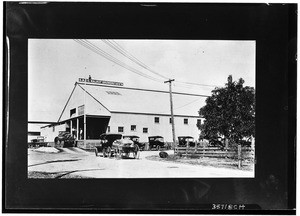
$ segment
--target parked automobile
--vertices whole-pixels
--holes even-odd
[[[138,145],[140,150],[144,150],[145,148],[145,143],[140,143],[139,140],[139,136],[133,135],[124,135],[123,138],[125,139],[127,138],[133,141],[134,143]]]
[[[60,144],[64,147],[70,147],[75,146],[75,138],[68,132],[60,132],[58,136],[56,138],[55,136],[54,142],[56,145]]]
[[[29,148],[38,147],[48,146],[48,143],[44,141],[44,137],[42,136],[38,136],[37,138],[30,140],[32,141],[28,143],[28,146]]]
[[[111,152],[112,145],[114,141],[122,138],[122,134],[115,134],[105,133],[100,135],[100,141],[99,145],[96,145],[95,148],[95,155],[98,156],[99,152],[102,152],[103,156],[104,157],[111,156]]]
[[[178,146],[181,147],[186,147],[187,145],[188,142],[190,147],[195,147],[196,143],[193,137],[189,136],[179,136],[178,139]]]
[[[113,155],[116,157],[123,158],[121,157],[125,154],[126,157],[129,157],[131,152],[133,155],[133,156],[135,159],[139,157],[139,146],[133,142],[130,138],[130,137],[127,136],[120,139],[115,140],[112,144],[112,150],[109,154],[108,152],[109,157]]]
[[[160,150],[161,148],[165,148],[164,138],[161,136],[149,136],[148,139],[149,143],[149,147],[150,151],[152,149]]]
[[[220,137],[216,137],[214,138],[210,138],[209,141],[209,145],[213,147],[218,147],[223,148],[225,147],[224,140]]]
[[[252,145],[251,141],[247,140],[240,140],[240,142],[238,142],[242,145],[240,146],[247,147],[251,147],[251,143]]]

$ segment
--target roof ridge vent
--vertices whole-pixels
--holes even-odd
[[[106,91],[107,94],[112,95],[122,95],[122,94],[116,91]]]

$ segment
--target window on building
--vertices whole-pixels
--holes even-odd
[[[159,123],[159,117],[155,117],[154,120],[155,123]]]
[[[110,130],[110,126],[107,127],[107,131],[109,134]]]
[[[78,115],[83,115],[84,113],[84,105],[82,105],[78,107]]]
[[[136,131],[136,125],[131,125],[131,131]]]
[[[72,115],[76,113],[76,108],[72,109],[70,111],[70,117],[72,117]]]
[[[143,128],[143,133],[148,133],[148,128]]]
[[[201,123],[201,119],[197,119],[197,125],[201,125],[202,121]]]
[[[123,133],[124,131],[124,127],[118,127],[118,131],[119,133]]]
[[[184,124],[188,124],[188,119],[186,117],[184,120]]]

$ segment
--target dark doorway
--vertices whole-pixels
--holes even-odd
[[[86,138],[89,139],[99,139],[99,138],[101,134],[106,132],[107,130],[108,122],[109,124],[110,117],[87,117],[86,122],[87,120],[87,131]]]

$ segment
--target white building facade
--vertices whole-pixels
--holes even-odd
[[[69,131],[78,141],[87,140],[97,140],[102,133],[120,133],[126,135],[135,135],[139,136],[141,142],[147,142],[149,136],[154,136],[156,135],[163,136],[166,142],[173,142],[169,92],[165,91],[131,88],[119,86],[100,85],[93,83],[80,83],[76,82],[72,92],[58,120],[57,124],[48,125],[42,128],[41,135],[45,137],[47,142],[53,142],[55,137],[62,131]],[[198,112],[201,107],[205,105],[205,100],[207,96],[202,95],[173,92],[173,99],[175,131],[176,138],[179,136],[192,136],[198,140],[200,132],[196,124],[203,121]]]

